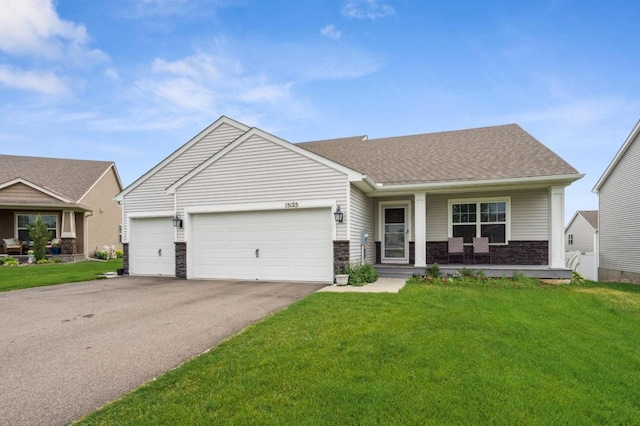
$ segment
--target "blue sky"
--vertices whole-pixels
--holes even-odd
[[[591,189],[640,117],[640,54],[639,3],[615,0],[606,2],[586,0],[515,1],[301,0],[2,0],[0,27],[0,152],[7,154],[107,160],[115,161],[124,184],[129,184],[223,114],[293,142],[366,134],[374,138],[506,124],[516,122],[587,176],[567,189],[566,218],[570,218],[577,209],[597,209],[597,200]]]

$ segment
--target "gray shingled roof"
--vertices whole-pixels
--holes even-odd
[[[384,184],[408,184],[475,181],[531,177],[543,177],[579,174],[574,168],[516,124],[378,139],[367,139],[356,137],[299,143],[298,146],[371,177],[376,182]]]
[[[108,161],[100,161],[65,159],[4,155],[0,155],[0,185],[20,178],[38,186],[54,192],[76,202],[86,193],[113,163]]]
[[[594,229],[598,229],[598,211],[596,210],[592,210],[588,211],[578,211],[578,215],[579,213]]]

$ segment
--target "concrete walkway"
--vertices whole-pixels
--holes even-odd
[[[407,280],[398,278],[391,278],[381,277],[376,282],[362,286],[343,286],[333,285],[321,288],[317,292],[348,292],[371,293],[398,293],[404,286]]]

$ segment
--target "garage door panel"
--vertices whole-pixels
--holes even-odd
[[[162,275],[175,276],[175,258],[174,229],[170,218],[137,218],[131,220],[131,226],[129,246],[130,256],[129,272],[133,275]]]
[[[194,277],[201,278],[228,278],[274,280],[320,281],[331,282],[333,278],[332,268],[333,248],[332,241],[331,210],[326,208],[307,210],[244,212],[193,215],[192,222],[193,229],[191,249],[187,251],[192,258]],[[256,249],[259,249],[259,257],[256,257]]]

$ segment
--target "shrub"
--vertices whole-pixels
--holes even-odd
[[[572,272],[571,284],[579,285],[583,285],[585,284],[585,280],[581,274],[574,270]]]
[[[117,258],[123,258],[123,250],[117,250],[115,251],[116,257]]]
[[[366,263],[361,265],[356,263],[347,265],[347,269],[349,276],[349,280],[348,284],[353,285],[360,286],[369,283],[375,282],[378,278],[378,274],[374,267],[370,264]]]
[[[99,250],[94,253],[94,257],[103,260],[108,260],[109,258],[109,252],[105,250]]]
[[[46,224],[39,214],[36,218],[35,224],[33,226],[29,225],[29,238],[34,244],[33,248],[34,252],[35,260],[38,261],[44,259],[46,254],[46,246],[49,240],[51,240],[51,233],[48,229]]]
[[[475,276],[474,271],[465,267],[462,267],[458,272],[461,277],[466,278],[474,278]]]
[[[16,259],[11,256],[7,256],[3,257],[0,257],[0,265],[9,266],[17,266],[19,263]]]
[[[439,266],[437,263],[433,263],[433,264],[426,268],[426,275],[431,278],[439,278],[441,274]]]

